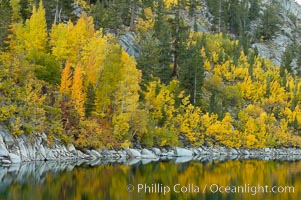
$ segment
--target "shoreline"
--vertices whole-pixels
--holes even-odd
[[[205,146],[189,148],[181,147],[176,147],[160,148],[156,147],[146,148],[128,148],[116,150],[109,150],[105,148],[88,150],[90,149],[79,150],[75,148],[73,144],[63,144],[59,139],[54,139],[54,143],[50,147],[46,134],[40,134],[36,133],[27,136],[23,135],[17,138],[13,136],[4,129],[0,129],[0,165],[10,165],[16,163],[23,163],[37,161],[70,161],[83,160],[92,161],[101,159],[114,161],[119,160],[124,163],[131,160],[139,161],[140,160],[158,161],[163,159],[176,160],[179,162],[194,160],[201,160],[219,159],[223,160],[228,159],[257,159],[264,160],[292,158],[294,160],[301,160],[301,148],[262,148],[258,149],[238,148],[230,148],[222,147],[218,148]]]

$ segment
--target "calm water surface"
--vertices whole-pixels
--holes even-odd
[[[192,161],[185,163],[176,163],[172,161],[163,161],[144,164],[139,163],[134,165],[116,164],[106,164],[93,166],[86,164],[74,167],[72,165],[56,163],[38,163],[19,166],[15,166],[15,168],[0,167],[0,199],[38,199],[49,200],[70,199],[80,200],[91,199],[109,200],[140,199],[195,199],[218,200],[251,200],[255,199],[266,200],[297,200],[301,199],[301,161],[274,161],[252,160],[229,160],[227,161],[220,161],[202,162]],[[273,186],[277,186],[273,189],[281,192],[274,193],[270,191]],[[285,188],[285,186],[294,186],[294,191],[290,188]],[[217,191],[219,186],[223,186],[221,192]],[[225,191],[228,185],[228,192]]]

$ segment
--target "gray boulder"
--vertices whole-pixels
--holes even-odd
[[[91,150],[90,153],[90,155],[95,156],[93,157],[100,158],[101,157],[100,153],[95,150]]]
[[[76,150],[73,144],[68,144],[67,146],[67,150],[72,153],[75,153],[76,151]]]
[[[7,159],[4,159],[0,161],[0,163],[5,164],[11,164],[12,162],[11,161]]]
[[[159,156],[161,154],[161,150],[158,148],[155,147],[151,149],[154,153],[155,155]]]
[[[126,148],[126,151],[130,158],[141,158],[141,154],[138,150],[129,148]]]
[[[83,159],[91,157],[88,155],[83,153],[82,151],[78,150],[77,149],[77,154],[79,158],[83,158]]]
[[[154,153],[147,149],[143,149],[141,152],[141,156],[142,158],[151,159],[157,158],[157,157]]]
[[[237,150],[233,148],[229,149],[229,154],[234,155],[238,155],[239,154]]]
[[[5,129],[1,129],[1,126],[0,129],[0,135],[2,135],[3,140],[1,141],[5,143],[3,144],[6,144],[6,147],[8,147],[12,146],[15,142],[15,141],[12,135],[8,133]]]
[[[243,151],[242,149],[242,154],[245,155],[250,155],[250,153],[248,149],[244,149]]]
[[[192,157],[193,156],[193,152],[190,150],[178,147],[176,147],[175,150],[175,156],[182,157],[188,156]]]
[[[18,155],[11,153],[9,153],[10,161],[13,163],[21,163],[21,159]]]
[[[4,144],[0,143],[0,157],[7,157],[9,153]]]

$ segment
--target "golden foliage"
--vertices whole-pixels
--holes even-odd
[[[146,8],[145,7],[144,12],[145,20],[141,19],[143,18],[138,18],[137,21],[138,21],[136,27],[135,25],[136,30],[140,32],[140,34],[146,34],[148,30],[149,31],[152,30],[154,26],[155,19],[153,18],[155,18],[150,7]]]
[[[46,26],[45,10],[42,1],[40,1],[38,10],[34,5],[32,12],[31,18],[30,19],[26,21],[25,26],[24,39],[25,37],[24,45],[26,50],[30,52],[34,50],[39,51],[46,51],[47,38],[48,36],[46,29],[47,25]]]
[[[62,72],[61,78],[60,93],[70,97],[71,95],[71,90],[73,79],[71,66],[69,62],[68,61],[65,65],[65,67],[63,71]]]
[[[85,98],[84,87],[83,89],[82,71],[81,66],[76,66],[73,78],[73,81],[71,93],[71,98],[74,103],[75,110],[76,110],[81,119],[85,116],[84,106]]]

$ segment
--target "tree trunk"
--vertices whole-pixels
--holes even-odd
[[[194,82],[194,92],[193,101],[193,105],[196,105],[196,95],[197,91],[196,93],[197,87],[197,74],[196,65],[195,67]]]
[[[57,0],[56,3],[56,7],[55,11],[54,22],[52,23],[57,24],[58,20],[59,12],[59,7],[58,3],[59,5],[59,0]]]
[[[135,23],[136,15],[135,17],[136,7],[136,0],[132,0],[131,3],[131,14],[130,25],[130,29],[132,32],[135,28]]]
[[[221,3],[222,5],[221,0],[219,0],[219,14],[218,19],[219,23],[218,21],[219,25],[219,31],[217,32],[221,32],[221,16],[222,8]]]
[[[174,55],[173,64],[173,68],[172,77],[174,77],[178,78],[178,72],[179,56],[179,25],[180,22],[179,17],[180,13],[179,12],[179,2],[178,0],[177,11],[176,9],[175,20],[175,38],[173,46],[174,46],[174,52],[173,50]]]

